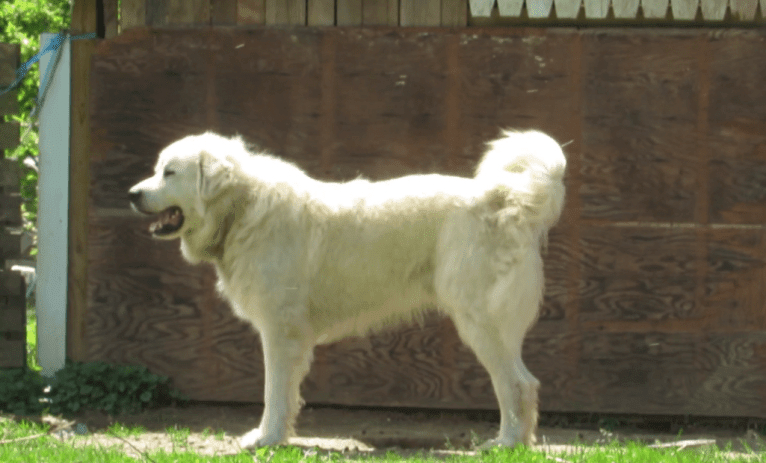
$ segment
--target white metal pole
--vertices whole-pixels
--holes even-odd
[[[36,295],[38,355],[43,377],[51,377],[64,366],[66,349],[68,256],[69,152],[70,120],[70,76],[71,52],[69,40],[65,40],[55,69],[47,70],[56,63],[55,52],[46,53],[40,60],[40,70],[41,80],[48,73],[50,83],[39,111],[40,132],[38,227],[37,279]],[[44,33],[41,37],[41,50],[51,40],[55,38],[56,34]]]

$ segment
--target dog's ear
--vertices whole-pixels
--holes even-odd
[[[204,151],[202,151],[199,157],[198,164],[197,186],[198,190],[198,196],[203,202],[213,197],[231,180],[233,172],[233,166],[230,162],[215,157]]]

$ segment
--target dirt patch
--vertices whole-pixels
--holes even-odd
[[[291,438],[290,444],[307,448],[349,452],[353,453],[395,449],[407,451],[428,450],[438,453],[469,452],[478,444],[496,435],[498,424],[492,413],[431,410],[354,409],[330,407],[308,407],[301,412],[296,428],[297,437]],[[186,449],[203,454],[232,454],[240,451],[236,438],[257,425],[263,408],[257,405],[194,404],[183,407],[165,408],[116,417],[94,412],[84,413],[70,421],[51,417],[44,418],[52,424],[54,434],[77,445],[119,446],[131,454],[160,449]],[[603,444],[615,441],[633,440],[651,444],[686,442],[686,447],[702,447],[715,445],[739,453],[766,450],[764,439],[752,430],[736,429],[694,429],[683,434],[648,432],[631,427],[618,428],[611,431],[542,426],[538,431],[538,447],[554,453],[572,451],[572,443]],[[142,426],[148,431],[138,436],[118,438],[105,432],[115,422],[129,427]],[[168,429],[189,429],[188,436],[175,437]],[[557,421],[544,416],[542,422]]]

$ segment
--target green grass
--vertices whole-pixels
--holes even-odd
[[[113,436],[123,438],[132,437],[136,437],[144,434],[148,431],[142,426],[138,426],[132,427],[126,426],[120,423],[114,423],[108,429],[107,427],[106,433]]]
[[[48,435],[46,426],[24,422],[19,423],[0,419],[0,461],[5,463],[36,462],[62,463],[79,462],[133,463],[137,461],[161,463],[232,462],[328,462],[357,461],[374,463],[381,462],[481,462],[492,463],[496,462],[621,463],[645,462],[702,463],[764,461],[764,457],[757,455],[728,458],[726,454],[717,450],[697,450],[653,449],[638,443],[619,444],[597,447],[578,446],[574,453],[552,455],[524,448],[510,449],[496,449],[476,455],[466,456],[455,455],[439,456],[425,451],[406,456],[395,452],[371,455],[347,454],[292,447],[264,448],[258,449],[254,455],[244,452],[235,455],[217,456],[198,455],[187,450],[186,442],[190,434],[188,429],[170,428],[166,429],[176,447],[172,452],[158,451],[145,454],[140,459],[136,459],[115,448],[90,446],[74,448],[69,440],[62,442]],[[130,428],[120,425],[109,427],[109,433],[123,437],[136,436],[146,431],[142,428]]]
[[[29,369],[40,372],[41,368],[38,363],[37,352],[37,329],[36,310],[31,306],[27,308],[26,339],[26,343],[27,349],[26,353],[27,365]]]

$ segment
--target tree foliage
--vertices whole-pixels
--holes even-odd
[[[25,62],[34,56],[39,50],[40,35],[44,32],[56,33],[68,28],[71,20],[71,0],[0,0],[0,42],[17,44],[21,45],[21,63]],[[31,127],[27,137],[19,147],[6,153],[6,157],[17,159],[24,173],[21,191],[24,202],[22,206],[25,220],[30,227],[35,225],[37,209],[37,171],[24,165],[24,160],[35,160],[38,155],[38,132],[35,121],[30,120],[30,114],[34,106],[40,79],[38,66],[33,66],[18,89],[20,112],[14,115],[6,116],[6,120],[19,122],[23,135]]]

